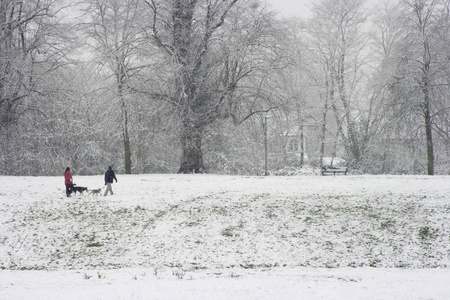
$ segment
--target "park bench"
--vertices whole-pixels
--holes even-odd
[[[322,172],[321,172],[323,176],[328,174],[337,175],[341,174],[346,175],[347,175],[347,167],[329,166],[323,166],[322,168]]]

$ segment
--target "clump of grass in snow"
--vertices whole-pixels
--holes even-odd
[[[181,280],[185,278],[183,277],[187,274],[184,271],[180,270],[173,270],[172,274],[177,277],[177,279]]]
[[[418,234],[420,239],[423,240],[427,240],[435,238],[438,234],[438,229],[433,229],[428,226],[422,226],[424,227],[420,227],[419,230]]]

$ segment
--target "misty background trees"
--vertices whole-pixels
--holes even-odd
[[[450,8],[447,0],[399,0],[395,1],[313,0],[311,19],[284,19],[276,14],[266,2],[258,0],[83,0],[75,1],[51,0],[0,0],[0,173],[6,175],[60,175],[68,165],[78,174],[101,174],[109,164],[120,173],[208,173],[263,175],[266,167],[271,174],[287,174],[302,167],[320,168],[322,164],[343,161],[354,173],[383,174],[449,174],[450,170]]]

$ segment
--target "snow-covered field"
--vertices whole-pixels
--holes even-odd
[[[119,182],[113,184],[114,196],[78,195],[68,198],[64,194],[63,177],[0,177],[0,299],[308,299],[450,299],[450,176],[333,176],[261,177],[201,175],[118,175]],[[77,185],[95,189],[103,186],[103,176],[78,176],[74,175]]]

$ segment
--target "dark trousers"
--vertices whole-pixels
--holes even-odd
[[[66,184],[66,196],[69,197],[72,192],[72,189],[74,185],[72,184]]]

